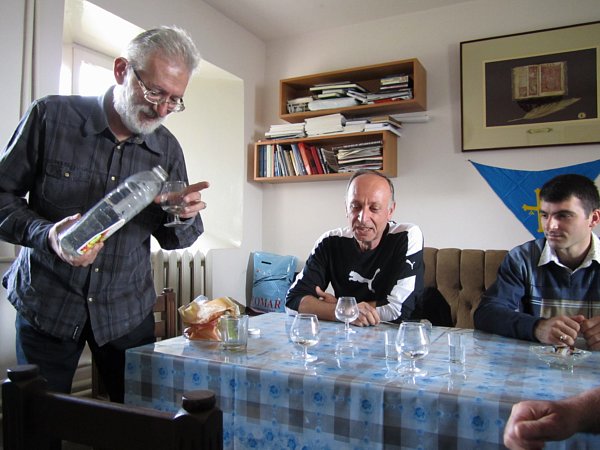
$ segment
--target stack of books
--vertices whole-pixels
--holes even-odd
[[[368,122],[368,120],[366,119],[347,119],[345,123],[343,132],[345,133],[349,133],[362,132],[365,130],[365,126]]]
[[[313,96],[307,96],[288,100],[287,103],[287,109],[288,113],[295,113],[304,112],[308,111],[308,104],[313,100]]]
[[[342,114],[337,113],[311,118],[305,119],[304,129],[307,135],[311,136],[324,134],[339,133],[344,131],[344,127],[346,120]]]
[[[350,172],[362,169],[382,170],[383,166],[383,142],[379,140],[376,141],[364,142],[332,147],[331,150],[335,155],[337,160],[337,172]]]
[[[359,102],[363,104],[371,104],[395,101],[414,98],[412,90],[410,77],[407,75],[397,75],[380,79],[380,84],[378,92],[348,92],[348,95],[354,98]]]
[[[367,93],[366,88],[357,83],[346,81],[339,82],[325,83],[312,86],[310,90],[314,98],[308,105],[309,110],[314,111],[325,109],[340,108],[353,106],[359,103],[356,99],[348,95],[351,92],[356,92]]]
[[[304,121],[300,123],[293,123],[279,124],[271,125],[269,131],[265,132],[265,137],[271,139],[283,138],[287,138],[306,137]]]
[[[402,123],[396,119],[392,116],[388,115],[383,115],[369,118],[367,124],[365,124],[364,131],[378,131],[385,130],[390,131],[397,135],[397,136],[401,136]]]
[[[329,165],[324,154],[325,150],[309,143],[302,142],[287,144],[264,144],[259,147],[259,176],[264,177],[294,176],[326,174],[334,171]],[[337,159],[334,163],[337,166]]]

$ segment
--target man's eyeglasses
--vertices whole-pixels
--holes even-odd
[[[159,92],[148,89],[144,83],[141,79],[137,71],[132,68],[133,72],[136,77],[140,87],[142,90],[145,100],[152,104],[156,105],[160,105],[166,103],[167,107],[170,112],[182,112],[185,108],[183,98],[178,98],[174,100],[165,97],[165,95]]]

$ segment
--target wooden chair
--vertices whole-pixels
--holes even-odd
[[[177,327],[178,322],[176,294],[172,288],[164,288],[161,294],[157,296],[154,307],[155,319],[155,337],[159,340],[174,337],[178,334]],[[104,386],[99,372],[93,357],[92,358],[92,397],[105,399],[108,398],[106,390]]]
[[[39,375],[39,368],[35,365],[24,365],[8,369],[8,379],[2,384],[2,406],[3,448],[13,450],[41,450],[60,449],[63,441],[99,448],[136,450],[195,449],[223,449],[223,413],[216,405],[215,394],[210,391],[192,391],[183,394],[182,408],[175,414],[64,394],[48,392],[46,380]]]

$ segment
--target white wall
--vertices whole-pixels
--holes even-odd
[[[267,47],[267,83],[265,108],[267,123],[281,123],[277,116],[278,84],[279,79],[415,57],[419,59],[427,70],[429,123],[406,124],[398,144],[398,177],[393,180],[398,194],[395,220],[418,223],[422,227],[427,246],[446,247],[507,249],[532,238],[467,160],[514,169],[541,170],[595,160],[600,156],[600,145],[570,146],[548,148],[461,152],[460,85],[460,42],[469,40],[586,22],[600,19],[600,3],[596,0],[502,0],[479,0],[408,15],[391,17],[386,19],[269,43]],[[263,186],[263,250],[286,254],[291,253],[305,259],[315,240],[323,231],[346,223],[343,201],[346,181],[319,182],[267,185]]]

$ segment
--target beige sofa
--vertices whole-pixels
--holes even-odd
[[[425,288],[434,287],[440,292],[450,307],[453,325],[460,328],[473,328],[473,314],[480,301],[481,294],[495,281],[498,268],[507,252],[506,250],[486,250],[445,248],[441,249],[426,247],[424,251],[424,262],[425,266],[424,283]]]

